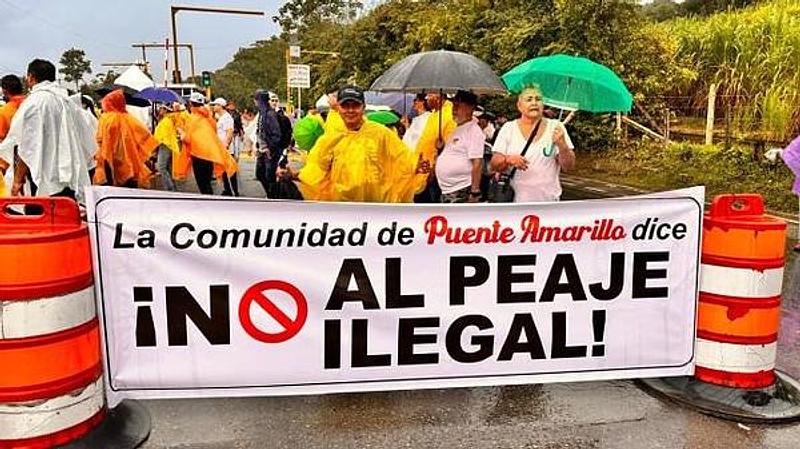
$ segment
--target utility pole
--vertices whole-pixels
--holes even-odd
[[[190,57],[191,73],[191,77],[195,79],[195,60],[194,55],[193,44],[189,43],[170,44],[164,43],[136,43],[132,44],[132,48],[141,48],[144,62],[147,63],[145,49],[150,48],[163,48],[168,49],[172,47],[187,48],[189,52]]]
[[[170,5],[172,33],[172,42],[178,43],[176,21],[176,16],[179,11],[200,12],[224,14],[251,15],[265,16],[265,12],[261,11],[234,9],[213,8],[182,5]],[[179,66],[178,55],[178,48],[173,44],[174,51],[175,67],[173,74],[173,83],[181,83],[182,80]]]

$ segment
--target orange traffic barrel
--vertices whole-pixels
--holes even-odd
[[[90,248],[87,225],[81,222],[77,203],[67,198],[0,198],[0,311],[0,440],[0,448],[47,448],[68,443],[81,437],[103,421],[105,414],[98,321],[95,308]],[[30,215],[20,215],[21,208],[13,205],[23,206]]]
[[[765,215],[762,197],[754,194],[730,195],[716,196],[704,219],[697,337],[696,378],[705,382],[735,388],[762,388],[772,385],[775,380],[774,369],[779,325],[786,231],[786,223],[782,220]]]

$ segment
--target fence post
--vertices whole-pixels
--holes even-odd
[[[725,148],[726,150],[730,149],[731,145],[731,105],[727,104],[725,107]]]
[[[709,88],[708,101],[706,122],[705,141],[705,145],[711,145],[713,142],[713,129],[715,118],[715,105],[716,101],[717,87],[716,83],[712,83]]]

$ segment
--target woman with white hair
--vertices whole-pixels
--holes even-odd
[[[545,118],[541,91],[536,85],[523,90],[518,96],[517,105],[520,115],[518,119],[506,123],[499,132],[493,146],[494,153],[490,164],[492,171],[502,173],[509,169],[516,168],[510,182],[514,190],[514,202],[536,202],[559,201],[562,191],[559,178],[561,170],[571,170],[575,164],[574,146],[563,124],[559,120]]]

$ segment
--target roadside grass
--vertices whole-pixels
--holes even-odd
[[[767,208],[792,214],[797,213],[798,199],[791,191],[794,175],[781,161],[772,164],[752,148],[735,146],[725,150],[722,145],[703,145],[687,143],[673,143],[666,147],[662,144],[651,141],[642,141],[623,144],[609,150],[578,152],[576,168],[570,173],[583,177],[593,178],[654,191],[667,190],[705,184],[707,198],[724,193],[757,193],[763,196]]]

